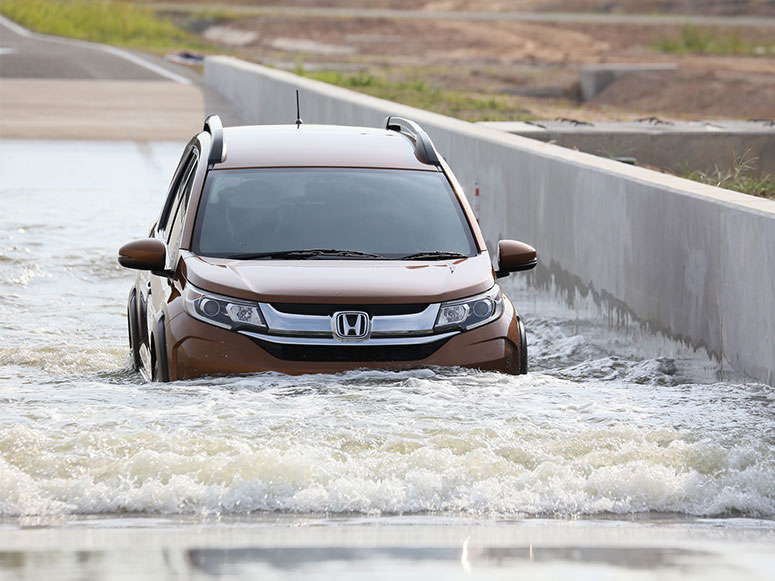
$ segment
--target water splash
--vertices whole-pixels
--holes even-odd
[[[775,512],[775,419],[772,389],[725,376],[716,364],[660,337],[614,332],[596,314],[525,287],[508,289],[528,323],[532,374],[517,377],[457,369],[374,371],[295,377],[272,373],[152,385],[126,370],[124,303],[132,275],[117,269],[110,250],[146,231],[151,208],[158,208],[168,175],[158,167],[173,167],[180,147],[165,149],[165,163],[153,167],[130,151],[116,147],[119,177],[102,178],[110,187],[71,191],[81,201],[76,209],[61,192],[61,177],[82,167],[63,154],[82,150],[64,147],[50,160],[56,184],[25,190],[27,175],[9,173],[1,191],[14,216],[0,216],[0,240],[7,241],[0,264],[0,390],[4,412],[0,418],[0,515],[63,515],[75,513],[159,513],[220,514],[272,511],[383,514],[438,513],[516,516],[651,512],[772,517]],[[74,175],[74,183],[97,183],[92,162],[87,175]],[[18,228],[34,227],[34,236],[17,245]],[[11,158],[29,146],[20,142],[6,149]],[[90,228],[98,214],[102,228]]]

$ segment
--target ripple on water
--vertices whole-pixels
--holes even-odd
[[[109,373],[124,366],[128,359],[127,349],[119,345],[95,345],[86,338],[75,335],[61,337],[59,342],[55,343],[0,346],[0,365],[8,365],[23,366],[45,371],[50,374],[80,377],[98,372]]]
[[[68,269],[72,271],[78,276],[86,279],[107,280],[115,280],[120,279],[127,280],[127,289],[131,286],[132,275],[127,270],[119,265],[115,254],[109,253],[102,251],[96,251],[85,254],[72,255],[64,257],[64,261],[68,265]]]
[[[50,273],[46,272],[38,263],[31,263],[18,266],[10,269],[4,273],[1,282],[16,287],[27,287],[29,283],[35,279],[44,278],[50,278]]]

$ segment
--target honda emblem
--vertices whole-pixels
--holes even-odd
[[[371,332],[371,322],[368,313],[357,311],[342,311],[334,313],[332,320],[332,331],[334,338],[340,341],[362,341],[368,339]]]

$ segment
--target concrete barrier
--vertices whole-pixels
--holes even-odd
[[[306,122],[380,126],[387,114],[399,114],[422,124],[453,168],[470,197],[477,186],[481,195],[474,201],[490,248],[501,238],[514,238],[536,245],[544,267],[533,279],[538,283],[549,280],[568,291],[590,293],[605,307],[635,317],[638,321],[727,361],[738,371],[771,385],[775,384],[775,202],[717,188],[555,146],[375,98],[280,71],[226,57],[207,58],[204,80],[232,100],[243,117],[251,123],[292,123],[295,118],[294,89],[301,89],[302,115]]]
[[[651,118],[638,121],[623,122],[584,123],[570,120],[532,122],[481,122],[487,127],[609,158],[633,157],[638,165],[652,167],[678,174],[700,171],[713,176],[718,171],[731,174],[741,162],[747,163],[750,174],[759,177],[775,173],[775,123],[766,120],[752,121],[724,121],[702,122],[684,121],[666,122]]]

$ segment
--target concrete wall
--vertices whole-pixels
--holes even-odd
[[[247,121],[255,123],[292,123],[295,118],[294,89],[301,88],[302,116],[306,122],[379,126],[388,112],[411,118],[422,124],[453,168],[470,197],[477,185],[482,195],[474,201],[490,248],[501,238],[519,239],[535,245],[544,266],[558,285],[588,289],[612,308],[625,311],[656,329],[724,358],[737,370],[775,385],[775,202],[743,195],[577,152],[367,96],[223,56],[206,60],[204,79],[231,99]]]

